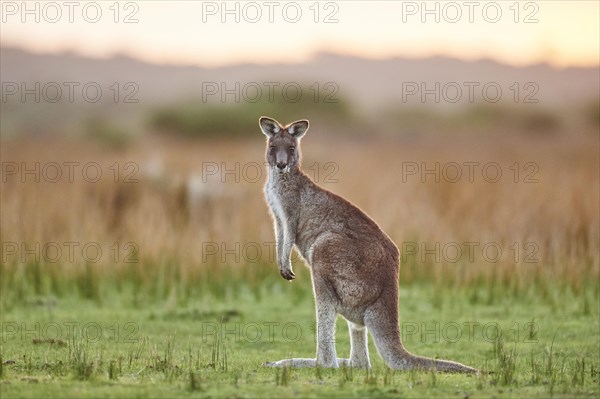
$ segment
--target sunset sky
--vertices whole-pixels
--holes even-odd
[[[213,66],[244,62],[259,63],[291,63],[305,61],[319,50],[374,58],[446,56],[468,59],[488,58],[516,65],[548,62],[558,66],[590,66],[599,64],[600,33],[598,1],[510,1],[436,1],[347,1],[327,2],[303,1],[227,2],[226,11],[222,2],[180,1],[96,2],[76,2],[72,9],[63,2],[27,2],[27,13],[20,2],[2,1],[2,25],[1,44],[41,52],[71,51],[94,57],[104,57],[120,53],[151,62]]]

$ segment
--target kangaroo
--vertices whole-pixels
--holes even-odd
[[[309,120],[300,120],[284,126],[272,118],[260,117],[259,127],[267,137],[266,159],[268,164],[268,177],[264,191],[274,223],[276,242],[277,261],[281,276],[288,281],[295,279],[290,258],[292,247],[296,248],[310,270],[316,307],[317,331],[317,358],[296,358],[264,363],[270,367],[319,367],[336,368],[342,365],[360,368],[370,368],[367,331],[371,333],[379,354],[390,368],[403,370],[418,369],[448,372],[478,373],[475,369],[453,361],[432,359],[413,355],[405,349],[401,340],[398,311],[399,249],[370,217],[352,203],[337,195],[320,187],[301,171],[300,140],[309,128]],[[348,321],[351,344],[350,358],[337,358],[334,339],[336,318],[339,313]]]

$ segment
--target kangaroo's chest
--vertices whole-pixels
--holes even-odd
[[[272,187],[267,186],[265,190],[265,195],[270,208],[273,214],[280,220],[285,220],[285,216],[280,196],[279,197]]]
[[[265,187],[265,196],[272,212],[280,221],[284,222],[288,216],[285,210],[284,203],[285,199],[284,199],[282,194],[281,189],[276,183],[269,181]]]

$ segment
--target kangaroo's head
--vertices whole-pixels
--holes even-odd
[[[305,134],[309,127],[309,120],[300,120],[283,126],[274,119],[262,116],[259,120],[259,124],[262,131],[267,137],[267,148],[266,159],[270,168],[275,172],[281,174],[287,173],[300,164],[300,138]]]

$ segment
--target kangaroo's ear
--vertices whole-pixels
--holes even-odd
[[[271,137],[280,132],[282,128],[280,124],[274,119],[265,116],[261,116],[259,120],[259,125],[262,131],[267,137]]]
[[[300,120],[290,124],[287,128],[289,133],[294,137],[298,139],[300,139],[307,131],[309,127],[309,121],[307,120]]]

